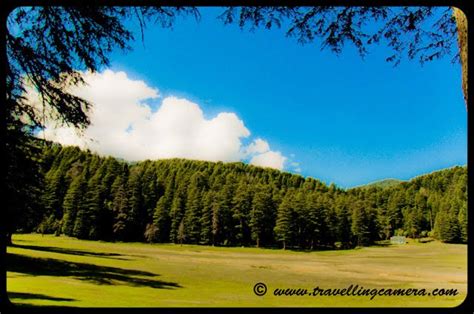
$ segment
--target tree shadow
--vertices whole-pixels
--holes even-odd
[[[69,306],[61,304],[62,305],[43,305],[39,304],[19,303],[15,302],[11,304],[17,309],[24,308],[29,310],[30,308],[34,308],[35,312],[39,308],[50,309],[48,308],[60,309],[67,309],[67,310],[71,309],[73,310],[78,308],[74,306]]]
[[[37,276],[49,276],[70,277],[102,285],[117,285],[121,284],[125,285],[141,287],[148,287],[162,289],[168,289],[181,288],[180,284],[173,282],[169,282],[153,279],[158,275],[150,272],[128,269],[124,269],[116,267],[102,266],[92,264],[64,261],[56,259],[32,257],[16,254],[8,253],[6,261],[7,263],[7,271],[22,273]]]
[[[424,237],[426,238],[419,238],[417,242],[422,243],[427,243],[435,241],[431,238]]]
[[[394,245],[389,241],[383,240],[381,241],[376,241],[370,246],[377,247],[388,247]]]
[[[13,244],[12,247],[25,249],[41,251],[57,253],[74,255],[85,256],[89,256],[105,258],[110,258],[120,260],[130,260],[125,258],[118,257],[124,255],[117,253],[107,253],[93,252],[82,250],[76,250],[65,248],[53,247],[47,246],[29,245]]]
[[[68,298],[54,297],[41,294],[31,293],[12,292],[8,292],[8,295],[9,299],[38,299],[42,300],[59,301],[73,301],[76,299]]]
[[[313,248],[301,248],[296,246],[288,247],[285,249],[281,248],[283,247],[276,246],[262,247],[262,249],[273,251],[283,251],[303,253],[312,253],[316,252],[333,251],[341,251],[352,250],[355,248],[345,248],[343,247],[339,248],[332,246],[316,246]]]

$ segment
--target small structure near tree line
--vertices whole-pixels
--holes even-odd
[[[391,244],[406,244],[406,237],[404,236],[392,236],[390,239]]]

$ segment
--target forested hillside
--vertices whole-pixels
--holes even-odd
[[[404,181],[396,179],[382,179],[384,180],[377,181],[367,184],[358,187],[363,188],[367,188],[376,187],[385,188],[395,186],[403,182],[405,182]]]
[[[349,248],[358,245],[369,245],[377,240],[386,239],[395,234],[407,235],[414,238],[430,235],[446,242],[467,242],[467,167],[457,167],[422,176],[384,189],[377,187],[351,189],[346,191],[333,185],[328,186],[317,180],[275,170],[256,167],[240,163],[205,162],[179,159],[147,161],[132,164],[109,157],[105,158],[74,147],[63,147],[57,144],[44,145],[42,158],[44,185],[34,211],[23,220],[21,231],[63,234],[83,239],[187,243],[241,246],[273,246],[307,249],[340,247]]]

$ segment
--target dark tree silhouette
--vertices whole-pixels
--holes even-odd
[[[465,102],[467,107],[468,99],[468,39],[467,32],[468,34],[467,20],[466,16],[460,9],[453,7],[453,13],[456,20],[457,27],[458,31],[458,42],[462,67],[462,86]]]
[[[198,18],[198,11],[193,8],[129,7],[71,7],[20,7],[11,12],[7,19],[6,45],[7,49],[7,111],[9,119],[17,119],[26,116],[23,122],[31,126],[42,127],[43,112],[31,107],[23,96],[25,92],[25,85],[30,84],[39,92],[45,106],[51,107],[55,119],[73,126],[83,127],[88,124],[87,110],[91,104],[68,92],[67,88],[83,82],[80,71],[88,70],[94,72],[109,64],[108,54],[115,48],[126,50],[131,49],[129,44],[134,38],[133,33],[125,28],[124,21],[133,18],[137,19],[143,28],[147,22],[152,21],[164,27],[171,27],[177,15],[192,14]]]
[[[199,19],[198,9],[179,7],[166,8],[160,7],[73,7],[47,7],[20,7],[13,10],[7,17],[6,40],[6,100],[4,108],[5,126],[4,147],[8,168],[5,174],[7,214],[1,236],[7,244],[11,243],[11,235],[17,225],[13,218],[23,216],[27,206],[37,206],[35,192],[40,184],[31,171],[40,167],[35,156],[38,149],[36,141],[32,139],[33,131],[44,126],[45,115],[50,115],[58,122],[76,127],[80,130],[89,124],[87,113],[92,104],[70,93],[68,88],[83,82],[81,71],[97,71],[109,64],[108,54],[114,49],[128,50],[134,37],[132,32],[125,27],[124,22],[128,19],[137,19],[141,27],[143,40],[143,28],[150,22],[166,27],[171,27],[178,16],[191,15]],[[27,85],[38,91],[42,104],[42,108],[36,108],[28,102],[25,96]]]

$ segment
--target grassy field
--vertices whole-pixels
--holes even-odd
[[[15,304],[93,307],[256,307],[267,306],[355,307],[416,306],[451,307],[460,304],[466,296],[467,284],[467,247],[463,245],[451,245],[435,242],[373,247],[350,250],[309,252],[299,252],[251,248],[222,248],[187,245],[128,243],[112,243],[78,240],[72,238],[27,234],[13,236],[14,246],[8,248],[7,286],[10,300]],[[371,288],[424,288],[429,291],[435,288],[458,289],[459,296],[377,296],[372,300],[367,296],[316,296],[290,296],[278,297],[273,295],[274,288],[305,288],[311,291],[317,286],[324,289],[345,288],[351,284]],[[257,282],[264,282],[268,287],[267,295],[261,297],[254,295],[253,288]]]

